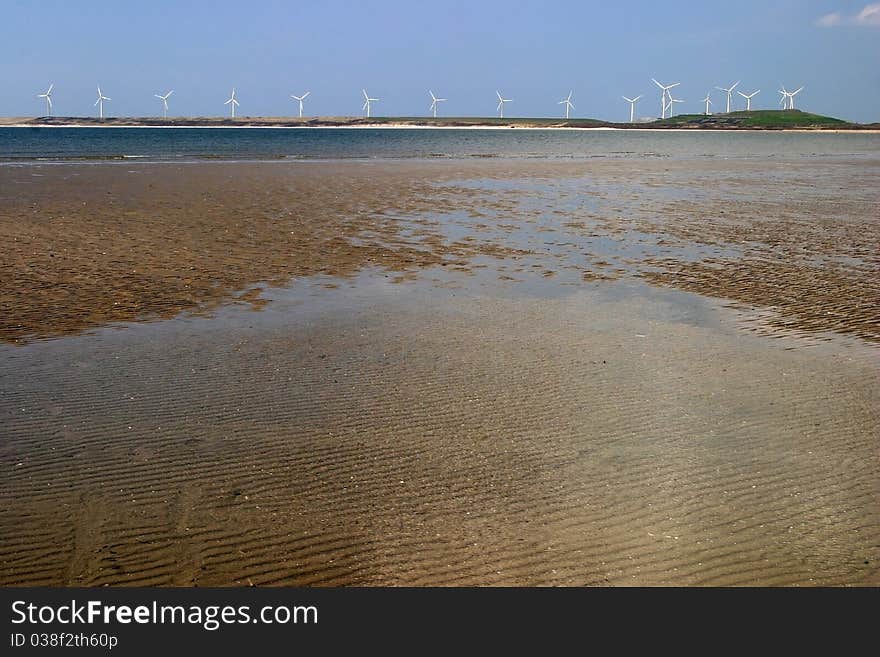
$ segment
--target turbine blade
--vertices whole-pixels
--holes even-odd
[[[305,92],[301,98],[301,99],[305,99],[310,93],[310,91],[306,91],[308,92]]]
[[[54,83],[52,83],[46,93],[47,96],[51,94],[54,87]]]
[[[804,89],[804,86],[801,87],[795,91],[791,93],[792,96],[798,93]]]
[[[660,88],[665,90],[664,86],[657,81],[656,79],[652,78],[651,78],[654,83]]]

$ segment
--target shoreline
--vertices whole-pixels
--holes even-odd
[[[402,124],[333,125],[157,125],[121,124],[106,125],[76,124],[50,125],[16,124],[4,125],[0,124],[0,128],[122,128],[149,129],[228,129],[317,130],[340,129],[344,130],[381,129],[412,130],[482,130],[503,131],[515,129],[522,131],[559,131],[644,132],[682,132],[694,134],[713,132],[775,133],[782,132],[798,133],[855,134],[880,134],[880,129],[777,128],[653,128],[583,127],[561,126],[437,126]]]

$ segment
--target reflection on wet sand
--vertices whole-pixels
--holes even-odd
[[[0,167],[0,339],[0,470],[0,583],[8,585],[680,584],[879,584],[880,506],[878,502],[877,220],[876,161],[829,159],[799,162],[707,161],[696,171],[690,162],[650,160],[586,162],[544,161],[83,165]]]

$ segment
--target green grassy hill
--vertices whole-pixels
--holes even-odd
[[[701,114],[680,115],[652,122],[648,125],[656,127],[722,128],[765,129],[785,129],[836,128],[861,127],[836,118],[809,113],[798,110],[757,110],[753,111],[740,111],[706,116]]]

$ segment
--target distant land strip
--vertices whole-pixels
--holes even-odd
[[[53,116],[33,117],[0,117],[0,127],[293,127],[428,127],[451,128],[527,128],[646,129],[733,130],[791,130],[880,131],[880,122],[865,124],[852,123],[840,119],[794,110],[756,110],[711,115],[689,114],[651,121],[617,123],[591,119],[465,117],[302,117],[174,117],[165,119],[160,117],[60,117]]]

